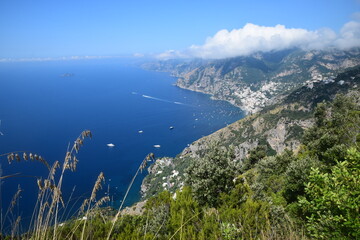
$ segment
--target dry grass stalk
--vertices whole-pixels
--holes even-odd
[[[35,181],[37,181],[37,185],[38,185],[40,191],[44,189],[44,185],[41,181],[41,178],[39,178]]]
[[[87,197],[83,202],[80,208],[80,213],[79,211],[80,215],[82,213],[84,213],[86,207],[89,203],[89,201],[90,201]]]
[[[153,161],[155,159],[155,155],[153,153],[149,153],[141,163],[135,174],[132,179],[130,183],[124,196],[120,206],[113,220],[112,219],[112,224],[110,229],[108,233],[107,240],[109,240],[114,227],[121,213],[121,210],[129,192],[139,172],[145,169],[147,165],[147,162]]]
[[[4,179],[18,176],[20,173],[16,173],[14,174],[3,176],[0,177],[0,180]]]
[[[21,190],[20,185],[18,185],[18,189],[14,196],[13,196],[9,209],[9,211],[13,211],[12,210],[18,201],[19,198],[22,191],[22,188]]]
[[[41,156],[36,154],[30,153],[28,154],[24,151],[16,151],[18,152],[13,152],[5,154],[1,154],[0,157],[6,155],[7,155],[7,159],[9,164],[10,164],[14,161],[20,162],[21,161],[21,157],[20,157],[19,153],[22,153],[22,156],[23,160],[27,161],[30,157],[31,160],[36,160],[40,162],[45,165],[49,170],[50,168],[50,166],[46,160]]]
[[[61,190],[63,179],[64,173],[66,169],[70,169],[70,170],[75,172],[78,161],[75,155],[74,150],[77,154],[79,150],[81,145],[83,144],[83,140],[86,138],[92,138],[92,134],[90,130],[84,130],[77,139],[71,149],[67,151],[61,173],[57,186],[58,189]],[[55,211],[54,220],[54,224],[53,239],[55,239],[56,235],[57,225],[58,221],[59,203],[60,202],[57,202]]]
[[[180,230],[182,230],[183,227],[194,218],[198,216],[201,212],[200,212],[196,214],[191,217],[185,222],[182,224],[181,225],[169,239],[169,240],[173,239]]]
[[[18,189],[14,195],[5,214],[3,219],[7,219],[10,213],[11,218],[13,218],[13,214],[12,211],[18,202],[20,195],[22,191],[22,188],[21,190],[20,185],[18,185]],[[1,222],[1,232],[3,229],[4,222]],[[14,228],[14,223],[13,225],[13,230]]]
[[[60,163],[57,161],[50,167],[44,159],[39,155],[31,153],[23,155],[24,160],[27,159],[36,160],[48,166],[49,172],[48,178],[44,180],[40,179],[37,180],[39,191],[38,199],[33,214],[30,226],[33,226],[33,239],[48,239],[51,237],[47,234],[50,234],[49,229],[52,224],[54,226],[53,239],[56,239],[56,234],[58,219],[58,215],[60,208],[59,204],[65,209],[65,204],[62,197],[61,190],[64,174],[64,172],[68,169],[75,171],[78,161],[76,155],[83,143],[84,138],[88,137],[90,138],[93,136],[89,130],[85,130],[80,135],[75,142],[74,146],[70,149],[67,150],[62,167],[61,173],[57,181],[55,178],[56,170],[60,167]]]
[[[102,187],[101,185],[105,180],[103,172],[101,172],[98,177],[93,188],[90,199],[89,200],[87,203],[87,210],[84,218],[85,218],[84,222],[81,236],[81,240],[85,239],[84,238],[85,231],[88,218],[91,207],[91,202],[95,201],[97,191]]]
[[[103,172],[101,172],[98,177],[96,182],[93,188],[90,200],[90,202],[95,200],[97,191],[101,189],[102,187],[101,183],[105,181],[104,175]]]
[[[19,225],[21,220],[21,216],[18,216],[12,228],[11,235],[11,239],[14,239],[15,237],[15,235],[18,231],[19,233]]]
[[[109,196],[105,196],[100,199],[94,204],[93,208],[90,208],[82,219],[83,220],[85,220],[83,228],[84,228],[85,225],[87,220],[88,220],[89,216],[93,210],[97,209],[102,205],[105,203],[110,201],[110,200]],[[79,215],[80,216],[84,213],[86,206],[89,206],[90,202],[90,197],[89,199],[85,199],[83,203],[80,208]],[[69,240],[80,226],[82,222],[80,220],[78,224],[75,224],[75,226],[72,230],[66,237]],[[105,224],[106,222],[106,221],[100,211],[99,213],[100,214]]]
[[[56,237],[57,221],[60,205],[65,209],[65,204],[62,197],[61,190],[64,174],[64,172],[68,169],[75,172],[77,164],[79,161],[76,155],[84,143],[85,138],[92,138],[92,132],[85,129],[75,141],[71,149],[68,148],[62,167],[61,165],[57,160],[51,167],[45,159],[40,155],[24,151],[19,151],[1,154],[0,157],[7,157],[8,163],[10,164],[15,161],[19,162],[20,160],[29,161],[27,160],[37,161],[45,165],[49,171],[47,179],[38,178],[37,183],[39,190],[38,198],[34,209],[32,218],[31,218],[29,231],[33,228],[31,239],[49,239],[49,227],[54,224],[53,239]],[[90,196],[91,201],[95,201],[96,193],[100,188],[103,180],[103,174],[100,175],[94,187],[91,197]],[[16,204],[21,192],[20,187],[14,196],[8,209],[8,213],[13,209]],[[108,197],[99,200],[95,205],[97,207],[109,200]],[[56,170],[61,167],[62,168],[61,173],[57,181],[56,176]],[[16,174],[6,176],[1,176],[2,179],[18,175]],[[19,216],[16,224],[20,223],[21,218]]]
[[[49,177],[52,181],[54,181],[55,173],[56,173],[56,169],[60,168],[60,164],[59,161],[55,161],[55,162],[51,168],[50,172]]]
[[[105,203],[110,201],[110,197],[109,196],[105,196],[103,197],[96,202],[95,207],[96,208],[97,208],[104,204]]]

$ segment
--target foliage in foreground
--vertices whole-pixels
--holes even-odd
[[[306,215],[306,225],[312,237],[323,239],[359,239],[360,237],[360,158],[360,152],[353,148],[348,150],[344,161],[338,162],[335,166],[331,167],[330,172],[322,172],[317,168],[313,168],[309,177],[309,181],[306,185],[305,190],[305,195],[299,199],[299,204]]]
[[[208,207],[202,206],[194,199],[192,191],[189,187],[185,187],[180,191],[176,191],[176,198],[168,192],[164,192],[148,200],[146,204],[144,214],[140,216],[132,216],[128,215],[121,217],[115,226],[111,239],[209,239],[256,239],[260,238],[265,239],[279,239],[283,236],[294,236],[289,239],[300,239],[301,233],[297,231],[294,227],[280,229],[271,225],[271,217],[269,213],[269,204],[263,201],[252,199],[252,193],[249,187],[244,182],[240,182],[236,186],[230,193],[221,196],[221,203],[217,209]],[[88,221],[89,229],[86,233],[87,239],[106,239],[107,232],[110,228],[109,221],[105,221],[99,213]],[[61,238],[67,237],[70,231],[71,233],[76,225],[77,220],[68,221],[61,229]],[[72,239],[80,239],[81,229],[78,227],[72,235]],[[238,201],[239,194],[244,194],[241,201]]]

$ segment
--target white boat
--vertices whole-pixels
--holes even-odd
[[[139,130],[138,133],[143,133],[143,130]]]
[[[162,146],[160,145],[154,145],[155,148],[160,148]]]
[[[174,126],[170,126],[169,129],[172,130],[174,129]]]
[[[108,147],[112,147],[116,146],[112,143],[107,144]]]

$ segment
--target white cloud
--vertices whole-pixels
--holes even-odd
[[[145,56],[145,55],[141,53],[135,53],[134,52],[133,57],[140,58],[146,57]]]
[[[352,21],[347,23],[341,29],[339,38],[335,41],[335,45],[341,49],[345,49],[355,47],[359,47],[360,45],[360,22]]]
[[[185,58],[192,57],[191,54],[187,54],[184,50],[183,52],[175,50],[169,50],[167,51],[166,51],[162,53],[157,55],[156,57],[160,59],[164,59],[181,58]]]
[[[172,50],[161,54],[157,57],[162,58],[196,57],[205,58],[211,58],[215,59],[247,55],[260,51],[265,52],[287,49],[297,47],[308,50],[313,49],[323,49],[327,47],[337,47],[343,49],[360,46],[360,22],[353,21],[344,25],[339,34],[336,34],[333,30],[326,28],[314,31],[298,28],[287,28],[283,25],[278,25],[271,27],[261,26],[249,23],[242,28],[229,31],[225,29],[218,32],[213,37],[208,37],[203,45],[194,45],[183,51],[176,51]]]

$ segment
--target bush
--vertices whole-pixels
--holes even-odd
[[[228,192],[234,187],[233,179],[235,174],[235,169],[233,161],[234,158],[233,151],[224,149],[215,144],[211,146],[210,150],[203,158],[197,159],[191,164],[187,170],[186,184],[192,188],[195,199],[199,201],[200,204],[206,204],[212,207],[216,206],[220,203],[218,197],[221,193]]]
[[[306,226],[311,236],[318,239],[360,239],[360,183],[360,152],[353,148],[348,151],[345,161],[339,162],[332,168],[330,173],[323,173],[317,168],[313,168],[309,177],[309,181],[306,185],[305,192],[305,197],[300,197],[299,204],[306,215]]]
[[[298,196],[303,195],[305,191],[305,184],[308,180],[309,175],[312,167],[316,167],[319,166],[319,162],[311,157],[302,157],[297,160],[290,163],[285,173],[285,183],[284,196],[289,203],[296,201]]]

